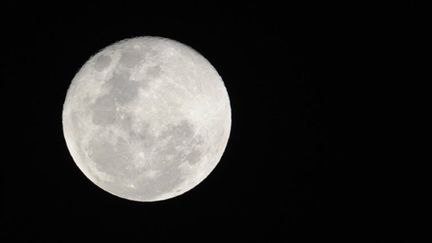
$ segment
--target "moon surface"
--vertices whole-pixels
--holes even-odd
[[[206,178],[220,161],[228,141],[231,127],[231,109],[227,91],[221,78],[213,66],[200,54],[188,46],[170,39],[158,37],[139,37],[120,41],[103,49],[88,60],[75,76],[67,92],[62,114],[63,130],[67,146],[76,164],[86,177],[99,187],[108,192],[119,197],[136,201],[156,201],[168,199],[187,192]]]

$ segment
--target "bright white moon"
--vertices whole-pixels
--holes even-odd
[[[224,83],[212,65],[201,55],[188,46],[170,39],[155,37],[140,37],[121,41],[107,47],[89,59],[75,76],[68,90],[63,109],[63,131],[68,148],[75,162],[82,172],[95,184],[106,191],[120,197],[137,201],[155,201],[167,199],[177,196],[193,188],[208,176],[220,160],[227,144],[231,126],[231,112],[229,99]]]

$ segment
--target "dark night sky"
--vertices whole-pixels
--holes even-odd
[[[151,6],[143,2],[138,5],[118,3],[111,5],[101,3],[44,5],[6,4],[1,21],[9,37],[2,53],[1,91],[7,113],[7,129],[3,132],[8,140],[8,160],[2,162],[0,236],[7,239],[41,242],[82,239],[87,233],[97,239],[133,239],[137,241],[154,240],[196,240],[212,238],[287,242],[298,239],[304,240],[321,239],[336,232],[339,224],[335,210],[340,203],[333,189],[333,176],[339,172],[335,165],[347,161],[345,137],[349,136],[345,114],[349,107],[347,103],[346,63],[341,50],[347,37],[344,31],[352,27],[330,11],[333,6],[299,6],[294,4],[274,6],[256,4],[230,5],[209,4],[178,6],[166,4]],[[103,47],[125,38],[144,35],[160,36],[174,39],[193,47],[211,62],[224,80],[230,97],[232,109],[232,129],[229,142],[221,162],[208,178],[188,193],[170,200],[154,203],[139,203],[118,198],[101,190],[89,181],[76,166],[68,152],[62,133],[61,112],[67,88],[75,74],[87,59]]]

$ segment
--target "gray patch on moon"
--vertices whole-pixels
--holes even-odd
[[[203,154],[201,147],[205,141],[201,135],[196,135],[194,126],[185,119],[178,124],[169,125],[159,136],[157,136],[149,131],[151,124],[140,120],[138,128],[132,128],[133,118],[129,115],[125,115],[120,124],[121,127],[127,128],[128,134],[130,140],[140,144],[142,148],[147,150],[154,149],[157,154],[160,154],[159,162],[157,162],[157,166],[175,164],[185,161],[193,165],[199,162]],[[177,161],[180,157],[181,161]]]
[[[144,89],[144,90],[149,88],[150,87],[150,83],[156,78],[162,75],[162,67],[159,65],[155,65],[153,66],[147,67],[146,72],[144,76],[144,78],[140,79],[139,82],[140,87]]]
[[[116,110],[117,106],[121,106],[130,102],[136,98],[138,94],[138,89],[140,85],[140,82],[130,79],[130,72],[123,70],[112,73],[112,77],[106,81],[105,85],[109,86],[109,92],[106,94],[97,98],[93,104],[91,104],[90,108],[92,112],[92,121],[97,125],[106,125],[113,124],[116,120],[118,118],[118,114]]]
[[[105,55],[101,55],[97,57],[94,64],[94,68],[98,71],[102,71],[107,67],[108,67],[111,62],[111,57]]]
[[[184,157],[187,162],[192,165],[193,165],[197,164],[200,160],[203,154],[203,151],[198,149],[194,149],[187,153],[186,153],[185,157]]]
[[[164,155],[165,160],[169,163],[177,162],[178,163],[177,159],[181,158],[183,162],[184,160],[191,164],[196,164],[201,158],[202,152],[199,146],[203,144],[203,139],[201,135],[195,135],[195,129],[193,125],[187,120],[183,120],[178,124],[170,126],[161,134],[160,138],[169,140],[160,150],[160,154]]]
[[[148,78],[154,78],[160,76],[162,69],[160,65],[156,65],[148,67],[146,71],[146,76],[147,74]]]
[[[122,178],[130,176],[128,168],[129,163],[133,158],[131,153],[127,142],[123,138],[118,138],[115,144],[112,143],[104,137],[96,136],[91,139],[88,145],[88,149],[89,157],[95,162],[97,170],[102,170],[115,178]]]
[[[128,130],[128,134],[133,141],[135,141],[139,142],[142,146],[142,147],[147,149],[152,148],[157,141],[157,137],[149,131],[149,129],[150,125],[148,123],[144,122],[140,122],[139,128],[135,129],[132,129],[132,128]]]
[[[91,106],[92,113],[92,120],[94,124],[99,125],[108,125],[113,123],[116,119],[115,101],[113,97],[111,95],[107,94],[100,97],[96,99],[95,104],[94,102]]]
[[[120,71],[114,72],[113,76],[108,80],[107,79],[107,84],[111,86],[110,93],[109,95],[113,96],[116,101],[121,105],[125,104],[135,99],[138,93],[139,82],[131,79],[128,71]]]
[[[126,66],[124,67],[132,68],[140,64],[140,62],[144,62],[145,60],[143,53],[140,49],[136,48],[127,48],[122,51],[121,57],[119,63],[120,64]]]

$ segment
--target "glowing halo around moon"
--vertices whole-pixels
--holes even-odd
[[[88,60],[75,76],[67,92],[62,115],[64,137],[73,160],[86,177],[99,187],[108,192],[119,197],[136,201],[158,201],[175,197],[188,191],[197,185],[207,177],[219,162],[227,144],[231,127],[231,110],[228,94],[222,79],[212,65],[201,55],[190,47],[173,40],[157,37],[139,37],[120,41],[103,49]]]

